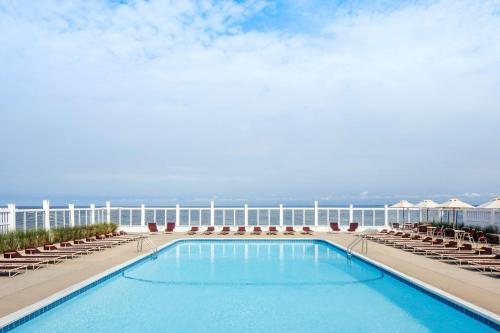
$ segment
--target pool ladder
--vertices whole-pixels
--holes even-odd
[[[368,251],[368,241],[365,237],[364,238],[365,234],[359,234],[348,246],[346,251],[348,260],[349,259],[351,259],[352,255],[353,248],[361,242],[361,252],[359,253],[365,253],[365,255]]]
[[[137,253],[142,252],[144,244],[144,242],[152,248],[152,257],[153,259],[157,259],[158,257],[158,249],[153,243],[148,236],[141,236],[141,237],[137,239]]]

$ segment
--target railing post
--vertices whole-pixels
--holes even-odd
[[[314,204],[314,226],[317,227],[318,225],[318,201],[315,201]]]
[[[69,213],[69,225],[70,227],[74,227],[75,223],[74,214],[74,204],[70,204],[68,205]]]
[[[353,206],[351,203],[349,206],[349,223],[355,222],[353,220]]]
[[[44,213],[44,229],[46,230],[50,230],[50,205],[49,200],[43,200],[42,206]]]
[[[282,227],[284,223],[283,214],[283,206],[281,203],[279,206],[279,225]]]
[[[9,215],[8,216],[8,227],[7,231],[15,231],[16,229],[16,209],[15,204],[8,204]]]
[[[141,213],[140,218],[141,226],[145,226],[146,224],[146,220],[145,222],[146,218],[145,209],[145,204],[141,204]]]
[[[248,206],[246,203],[244,206],[244,223],[245,227],[248,227]]]
[[[111,223],[111,205],[110,201],[106,201],[106,223]]]
[[[91,211],[90,220],[90,224],[95,224],[95,204],[90,204],[90,213]]]
[[[176,204],[176,226],[179,226],[180,224],[180,205],[178,204]]]
[[[215,224],[215,216],[214,201],[211,201],[210,204],[210,226],[214,226]]]
[[[386,203],[384,206],[384,225],[385,227],[389,227],[388,209],[388,205]]]

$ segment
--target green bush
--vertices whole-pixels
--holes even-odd
[[[0,233],[0,253],[3,253],[6,249],[6,243],[5,245],[6,238],[6,234]]]
[[[14,251],[18,249],[19,249],[19,243],[17,237],[16,232],[8,232],[5,236],[5,245],[4,252],[7,251]]]
[[[50,232],[44,229],[38,229],[36,232],[37,244],[38,248],[39,246],[43,246],[51,243],[51,239]]]
[[[0,234],[0,253],[10,250],[14,250],[23,249],[31,247],[38,247],[50,244],[81,239],[87,237],[93,237],[99,234],[106,234],[116,230],[118,226],[116,224],[100,223],[102,224],[68,227],[61,227],[53,229],[49,231],[43,229],[22,231],[20,230]]]
[[[25,244],[25,248],[30,248],[37,247],[38,243],[37,238],[37,231],[35,230],[29,230],[25,232],[26,239]]]
[[[15,249],[23,249],[26,247],[27,243],[27,237],[26,232],[20,230],[16,230],[14,233],[14,236],[16,240],[15,242],[17,243],[17,248]]]

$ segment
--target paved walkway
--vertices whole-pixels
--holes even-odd
[[[12,278],[0,277],[0,317],[4,316],[36,302],[66,288],[137,256],[135,242],[97,253],[68,261]],[[451,265],[369,241],[368,257],[456,296],[500,315],[500,280],[486,276]],[[189,236],[183,233],[175,234],[158,234],[151,237],[155,245],[159,246],[175,239],[184,238],[262,238],[262,236],[215,236]],[[305,237],[330,240],[340,245],[347,246],[354,236],[346,234],[336,234],[318,233],[312,236],[277,236],[291,238],[301,238]]]

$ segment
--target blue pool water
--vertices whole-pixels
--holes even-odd
[[[358,259],[347,260],[344,252],[324,242],[316,241],[193,241],[181,241],[163,250],[156,259],[148,259],[127,269],[122,273],[14,329],[13,332],[208,332],[229,332],[233,333],[262,332],[286,333],[301,332],[385,332],[494,332],[495,330]]]

